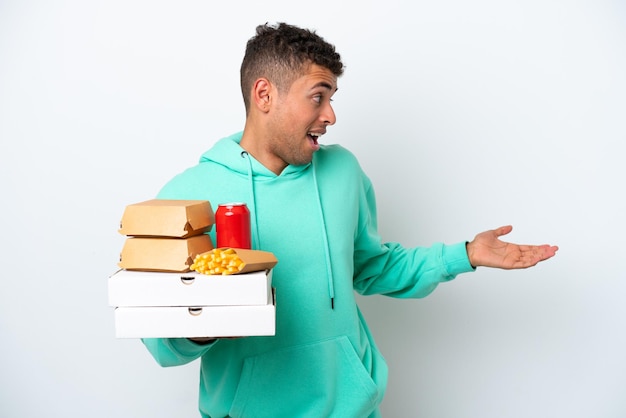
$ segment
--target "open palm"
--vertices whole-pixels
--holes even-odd
[[[490,230],[477,234],[473,241],[467,244],[467,250],[470,263],[475,267],[481,266],[505,269],[522,269],[534,266],[541,261],[548,259],[555,255],[559,247],[546,244],[542,245],[522,245],[505,242],[498,238],[511,232],[512,226],[509,225]]]

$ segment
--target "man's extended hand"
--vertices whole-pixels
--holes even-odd
[[[508,225],[496,229],[483,232],[478,234],[472,241],[467,244],[467,251],[470,262],[473,267],[477,267],[481,266],[505,269],[521,269],[531,267],[542,261],[554,256],[559,247],[545,244],[546,245],[520,245],[501,241],[499,237],[507,234],[511,232],[512,226]]]

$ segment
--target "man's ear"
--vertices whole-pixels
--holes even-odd
[[[259,111],[266,113],[269,111],[275,92],[274,87],[270,81],[265,78],[258,78],[254,84],[252,90],[252,102],[254,106],[256,106]]]

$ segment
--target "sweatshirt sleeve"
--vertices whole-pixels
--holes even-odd
[[[159,365],[167,367],[183,365],[199,358],[211,348],[217,342],[213,342],[205,345],[198,344],[185,338],[172,338],[168,339],[162,338],[145,338],[141,340]]]
[[[433,292],[439,283],[452,280],[459,274],[476,270],[470,264],[466,249],[466,242],[449,245],[437,243],[429,247],[406,248],[398,243],[382,243],[377,227],[375,195],[370,182],[366,179],[360,210],[360,229],[355,238],[354,271],[354,289],[361,294],[382,294],[393,297],[404,298],[422,298]]]

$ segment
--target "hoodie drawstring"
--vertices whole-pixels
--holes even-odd
[[[315,190],[317,195],[317,199],[319,215],[322,225],[322,231],[326,261],[329,294],[331,301],[331,309],[334,309],[334,281],[333,274],[331,266],[331,262],[329,244],[326,225],[319,190],[316,173],[315,159],[314,157],[312,164],[313,177]]]
[[[252,230],[253,248],[258,250],[260,247],[258,229],[258,222],[256,214],[256,207],[254,186],[252,164],[251,160],[247,151],[241,151],[241,157],[246,159],[248,166],[248,170],[249,190],[250,194],[249,201],[249,208],[251,215],[251,223],[253,231]]]
[[[334,287],[334,279],[332,270],[329,244],[326,225],[322,207],[321,199],[317,179],[315,165],[313,160],[312,165],[313,180],[317,199],[319,217],[322,224],[322,235],[324,243],[324,248],[328,282],[329,295],[331,302],[331,309],[334,309],[334,300],[335,296]],[[253,241],[253,248],[260,249],[260,240],[258,230],[258,220],[256,214],[256,207],[254,186],[252,162],[247,151],[241,151],[241,157],[246,159],[248,164],[248,175],[250,195],[248,206],[251,214],[252,237]]]

